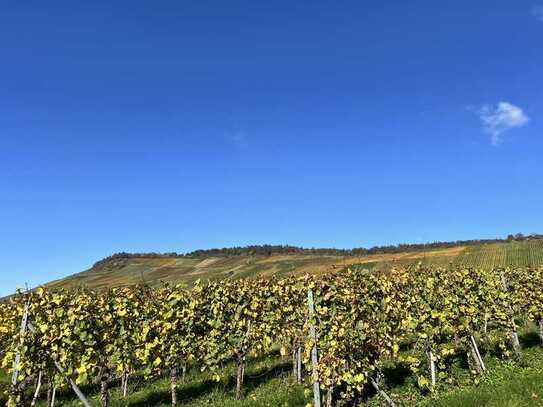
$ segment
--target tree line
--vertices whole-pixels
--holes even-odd
[[[339,256],[361,256],[375,254],[391,254],[412,251],[420,251],[453,247],[458,246],[466,246],[517,241],[523,241],[531,239],[543,239],[543,235],[537,234],[525,235],[519,233],[515,234],[509,234],[506,238],[461,240],[451,241],[438,241],[426,243],[407,243],[392,245],[374,246],[370,248],[359,247],[350,249],[328,248],[307,248],[289,245],[255,245],[206,249],[201,249],[185,253],[172,252],[162,253],[151,252],[147,253],[136,253],[118,252],[95,263],[93,268],[98,268],[107,264],[120,260],[139,258],[200,258],[213,257],[258,256],[291,255],[297,254],[304,255]]]

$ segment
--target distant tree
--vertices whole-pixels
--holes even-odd
[[[116,253],[95,263],[93,270],[107,270],[124,267],[127,259],[136,258],[180,258],[185,257],[194,258],[248,256],[266,256],[299,254],[314,255],[353,256],[361,256],[371,254],[380,254],[399,253],[411,251],[421,251],[431,249],[438,249],[459,246],[467,246],[488,243],[495,243],[527,240],[526,236],[521,233],[507,235],[506,239],[481,239],[445,242],[415,243],[407,243],[395,245],[379,246],[368,248],[361,247],[349,249],[325,248],[306,248],[287,245],[254,245],[243,247],[204,249],[197,250],[187,253],[178,253],[174,252],[166,253],[128,253],[124,252]],[[534,233],[529,236],[530,239],[543,239],[543,235]]]

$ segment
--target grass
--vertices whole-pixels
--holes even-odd
[[[487,369],[483,377],[478,376],[469,370],[468,364],[464,353],[459,354],[448,367],[447,378],[438,380],[436,390],[432,393],[423,394],[417,386],[416,379],[405,366],[399,365],[390,367],[387,375],[390,395],[399,405],[433,407],[496,406],[543,406],[543,350],[533,327],[527,326],[521,336],[521,342],[523,346],[522,358],[519,362],[512,359],[496,357],[496,349],[488,346],[484,350],[484,345],[479,343]],[[373,406],[379,405],[379,400],[373,399],[369,404]]]
[[[444,394],[430,400],[425,401],[422,405],[429,406],[457,407],[464,406],[543,406],[543,353],[541,349],[533,348],[524,351],[523,356],[524,360],[522,364],[510,362],[493,363],[489,364],[489,371],[479,384],[465,384],[449,390]]]
[[[303,385],[294,385],[290,376],[290,364],[287,360],[283,361],[275,354],[251,361],[247,368],[244,386],[244,399],[240,401],[234,400],[235,378],[234,366],[229,364],[221,371],[222,375],[220,382],[213,381],[210,372],[201,372],[195,368],[188,372],[184,383],[179,382],[178,389],[179,405],[194,407],[213,406],[233,407],[238,406],[248,407],[273,406],[290,407],[303,406],[307,403]],[[141,377],[130,378],[129,387],[129,396],[124,400],[118,387],[111,390],[111,407],[159,407],[171,405],[170,379],[166,376],[148,381]],[[70,391],[66,389],[58,393],[59,405],[70,407],[81,406]],[[82,389],[94,407],[99,405],[97,386],[90,386]],[[37,406],[46,406],[42,400]]]
[[[1,369],[0,370],[0,393],[6,388],[7,388],[10,382],[10,379],[6,372]]]
[[[526,374],[518,371],[518,374],[512,375],[507,381],[500,385],[492,384],[485,384],[473,389],[461,390],[451,393],[437,400],[433,400],[424,404],[435,406],[461,407],[462,406],[501,406],[505,407],[528,406],[539,406],[543,405],[541,386],[543,382],[543,375],[539,373]]]

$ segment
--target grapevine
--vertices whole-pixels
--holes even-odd
[[[303,371],[316,370],[320,389],[330,402],[334,399],[357,400],[364,396],[368,383],[381,386],[382,366],[384,362],[401,360],[408,363],[416,374],[420,388],[434,390],[447,375],[448,358],[467,350],[476,373],[483,374],[485,366],[476,341],[487,336],[490,330],[503,339],[515,332],[518,321],[525,318],[538,324],[543,342],[543,267],[485,270],[452,265],[446,268],[419,266],[400,267],[385,271],[347,270],[320,276],[289,277],[282,279],[246,279],[196,283],[191,287],[165,285],[154,288],[140,285],[102,291],[37,289],[31,292],[20,293],[0,304],[0,366],[7,371],[17,370],[16,383],[9,392],[9,406],[22,406],[29,402],[21,385],[31,378],[43,377],[48,388],[66,387],[69,379],[78,384],[100,383],[102,406],[109,405],[109,390],[115,379],[120,378],[125,396],[129,376],[138,373],[151,377],[170,372],[173,405],[177,404],[177,369],[188,366],[211,371],[217,381],[223,374],[222,366],[231,361],[236,367],[235,398],[242,398],[245,369],[251,357],[270,352],[277,346],[283,358],[292,355],[294,381],[304,382]],[[23,333],[19,327],[26,307],[32,328]],[[309,315],[306,301],[308,290],[313,294],[315,314]],[[318,364],[312,366],[311,350],[318,350]],[[503,347],[504,356],[520,350]],[[400,355],[400,348],[410,349],[409,356]],[[307,374],[304,383],[309,384],[313,377]],[[60,374],[54,363],[61,365],[64,373]],[[309,337],[310,327],[315,331],[315,338]],[[13,366],[17,353],[21,362]]]

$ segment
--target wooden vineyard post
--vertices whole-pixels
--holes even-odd
[[[56,360],[52,354],[48,352],[46,353],[53,363],[56,369],[60,375],[64,377],[67,382],[72,388],[74,392],[85,407],[91,407],[90,402],[86,398],[77,385],[71,378],[66,375],[65,371]],[[37,332],[31,321],[28,321],[28,329],[33,332]],[[54,392],[53,394],[53,403],[54,401]]]
[[[11,382],[11,393],[10,397],[11,401],[17,405],[22,405],[23,399],[22,401],[23,394],[19,391],[17,383],[18,379],[19,370],[19,366],[21,358],[20,351],[19,347],[16,352],[15,358],[13,364],[13,370]],[[29,306],[28,301],[25,305],[23,316],[21,321],[20,330],[20,336],[21,336],[19,345],[22,346],[24,341],[24,336],[26,332],[28,323],[28,314]]]
[[[543,345],[543,319],[539,319],[538,322],[538,331],[540,340],[540,344]]]
[[[54,407],[55,403],[56,395],[56,387],[53,387],[52,392],[50,403],[50,407]]]
[[[480,354],[477,344],[473,335],[470,335],[470,346],[472,351],[472,355],[476,366],[477,373],[482,374],[486,369],[484,362]]]
[[[513,309],[509,301],[508,306],[511,320],[510,321],[512,329],[511,334],[511,344],[514,352],[517,357],[520,357],[520,344],[517,332],[516,323],[515,324]],[[509,291],[506,278],[504,272],[501,270],[500,275],[502,286],[503,291],[507,293]]]
[[[122,384],[123,398],[125,398],[127,397],[128,387],[129,375],[129,371],[127,368],[123,374],[123,382]]]
[[[335,389],[334,385],[331,385],[328,389],[327,393],[326,402],[326,407],[333,407],[334,403],[334,389]]]
[[[125,376],[125,372],[123,372],[120,377],[121,381],[121,386],[120,384],[121,392],[125,393],[124,392],[124,384]],[[124,398],[124,395],[123,396]]]
[[[320,382],[319,384],[318,364],[317,341],[316,328],[312,320],[310,324],[310,336],[312,343],[311,357],[312,365],[313,386],[314,400],[314,407],[321,407]],[[308,303],[309,317],[311,321],[315,315],[313,292],[310,287],[308,290]]]
[[[34,395],[30,404],[30,407],[34,407],[36,405],[39,394],[41,388],[42,380],[42,371],[40,371],[38,377],[35,391]]]
[[[389,407],[396,407],[396,405],[394,402],[388,395],[385,391],[381,389],[377,382],[374,378],[371,378],[370,381],[377,394],[381,396],[385,402]]]
[[[171,366],[170,376],[171,380],[171,405],[174,407],[177,405],[177,365],[175,364]]]
[[[293,343],[292,350],[292,354],[293,372],[293,379],[296,383],[298,375],[297,370],[298,363],[297,362],[297,346],[294,344]]]
[[[302,384],[302,349],[301,340],[297,339],[293,341],[292,347],[293,369],[293,380],[298,384]]]
[[[47,399],[46,406],[49,407],[51,406],[52,396],[53,384],[53,380],[51,379],[49,379],[49,386],[47,392]]]
[[[303,379],[302,376],[302,347],[300,343],[297,348],[296,357],[296,368],[297,376],[296,378],[297,384],[302,384]]]
[[[243,356],[242,361],[242,367],[241,378],[241,382],[243,385],[245,376],[246,362],[246,356]]]
[[[429,345],[427,345],[426,354],[427,354],[428,368],[430,376],[430,390],[434,391],[433,390],[435,386],[436,382],[435,362],[434,358],[433,353]]]
[[[64,370],[58,363],[55,359],[53,359],[51,355],[49,355],[53,362],[56,369],[66,380],[80,400],[85,407],[91,407],[91,405],[79,388],[73,380],[66,375]],[[54,403],[55,391],[56,387],[53,390],[53,401]]]
[[[12,386],[17,386],[18,373],[19,365],[21,356],[19,348],[16,353],[15,359],[13,363]],[[21,322],[20,331],[21,338],[20,340],[22,345],[24,333],[26,333],[28,320],[28,312],[29,304],[26,302],[23,315]]]

